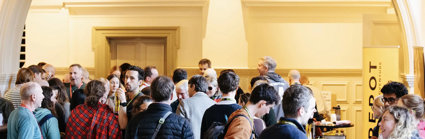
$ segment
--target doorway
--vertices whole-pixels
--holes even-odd
[[[138,66],[142,68],[149,66],[154,66],[157,68],[159,75],[165,75],[165,56],[166,38],[110,38],[109,41],[110,44],[111,64],[110,63],[111,68],[115,66],[119,67],[122,63],[127,63]]]

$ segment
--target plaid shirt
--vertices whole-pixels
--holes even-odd
[[[73,109],[69,118],[66,129],[66,139],[83,138],[88,138],[105,139],[110,138],[114,139],[117,138],[121,138],[121,132],[119,126],[117,117],[107,105],[99,103],[98,107],[90,107],[85,104],[77,106],[75,109]]]

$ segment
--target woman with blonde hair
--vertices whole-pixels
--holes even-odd
[[[414,120],[414,116],[410,113],[409,112],[407,108],[398,106],[389,106],[384,113],[382,117],[382,121],[379,123],[380,129],[380,133],[379,138],[382,139],[420,139],[420,138],[417,131],[416,121]]]
[[[405,107],[414,115],[414,119],[419,123],[417,127],[418,127],[419,134],[421,138],[425,138],[425,121],[423,120],[424,112],[424,101],[420,96],[412,94],[407,94],[400,98],[397,105],[400,106]]]
[[[377,125],[373,128],[372,135],[371,139],[377,139],[379,135],[379,126],[378,124],[380,123],[382,115],[383,115],[385,109],[384,104],[383,100],[382,102],[383,97],[384,96],[380,95],[378,96],[374,99],[374,100],[372,108],[373,113],[373,117],[376,119],[379,119]]]

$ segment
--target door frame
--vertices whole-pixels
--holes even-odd
[[[180,47],[180,40],[179,36],[180,32],[180,28],[175,26],[171,26],[167,27],[93,27],[92,35],[92,46],[95,53],[95,67],[96,71],[95,78],[105,77],[109,74],[111,57],[110,50],[110,45],[108,39],[113,38],[123,38],[127,37],[132,38],[136,37],[153,38],[166,38],[165,51],[165,62],[164,60],[165,67],[164,71],[167,76],[171,76],[173,71],[176,67],[177,57],[177,51]]]

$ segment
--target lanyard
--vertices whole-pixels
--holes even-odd
[[[72,99],[72,95],[73,93],[71,83],[70,84],[70,88],[69,86],[70,90],[70,96]],[[82,84],[81,82],[77,89],[81,89],[79,88],[83,85],[83,81]]]
[[[127,106],[130,105],[131,102],[140,95],[140,92],[138,92],[133,99],[130,100],[127,104]]]
[[[221,101],[230,101],[234,99],[230,98],[221,98],[220,102]]]
[[[31,111],[29,107],[28,107],[24,104],[21,103],[21,107],[28,109],[30,111]],[[39,125],[39,128],[41,139],[43,139],[42,132],[41,133],[41,128]],[[34,118],[36,119],[35,115],[33,113]]]

